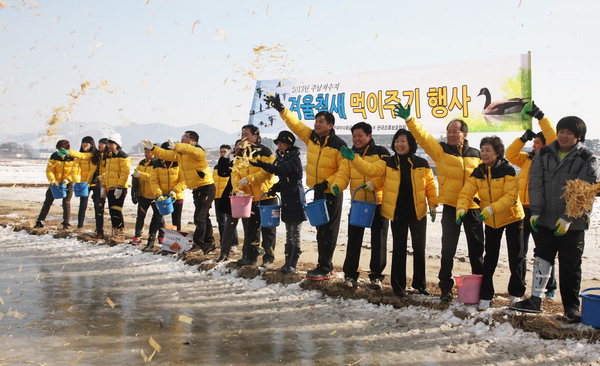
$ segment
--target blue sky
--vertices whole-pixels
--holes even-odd
[[[0,14],[0,136],[44,130],[54,107],[68,105],[70,92],[88,79],[96,84],[106,79],[113,93],[98,88],[78,99],[69,118],[78,121],[107,122],[113,124],[164,122],[176,127],[201,122],[232,132],[247,122],[254,82],[243,71],[255,71],[260,79],[312,76],[372,71],[510,56],[532,51],[533,96],[536,102],[554,122],[564,115],[578,115],[588,123],[589,137],[600,138],[600,125],[594,123],[597,98],[596,86],[600,85],[598,27],[600,4],[594,1],[543,1],[539,0],[467,1],[177,1],[152,0],[52,1],[1,0]],[[281,45],[285,58],[264,64],[260,70],[253,68],[253,47]]]

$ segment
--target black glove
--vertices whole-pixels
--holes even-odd
[[[268,164],[262,161],[258,160],[257,161],[249,160],[249,164],[256,167],[264,168]]]
[[[280,190],[280,186],[278,182],[271,187],[267,193],[270,196],[275,196]]]
[[[276,109],[278,112],[282,112],[285,108],[281,102],[280,99],[279,94],[276,93],[273,97],[273,95],[266,95],[264,99],[264,100],[268,106],[269,105]]]
[[[537,134],[530,129],[527,129],[520,139],[521,139],[522,142],[526,143],[527,141],[531,141],[536,135]]]
[[[532,102],[532,109],[531,111],[527,111],[526,113],[539,120],[541,120],[543,117],[544,119],[544,113],[536,106],[535,102]]]
[[[322,182],[314,185],[313,188],[315,192],[315,196],[316,195],[322,196],[327,188],[328,188],[328,180],[327,182],[326,180]]]

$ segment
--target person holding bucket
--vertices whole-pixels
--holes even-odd
[[[224,208],[224,206],[229,205],[229,196],[223,194],[228,182],[230,181],[231,169],[229,165],[229,158],[232,150],[230,145],[224,144],[220,146],[219,155],[220,153],[219,160],[213,169],[213,179],[215,183],[216,189],[214,205],[215,210],[215,214],[217,221],[220,240],[220,247],[223,248],[223,242],[226,225],[231,212],[230,205],[228,209]],[[237,230],[234,230],[230,249],[237,252],[238,240]],[[219,170],[219,164],[220,160],[225,158],[228,162],[223,162],[226,166],[224,170]]]
[[[256,265],[262,233],[262,246],[264,250],[262,267],[269,269],[273,267],[276,238],[276,227],[261,227],[259,210],[258,205],[276,205],[278,200],[269,194],[263,195],[269,191],[275,182],[275,175],[248,163],[260,161],[267,163],[273,163],[275,159],[270,149],[261,144],[261,138],[259,128],[253,125],[244,125],[242,129],[242,149],[234,161],[231,174],[232,193],[252,196],[251,215],[247,218],[242,218],[244,230],[244,240],[241,259],[236,262],[240,265]]]
[[[68,140],[59,140],[56,145],[57,151],[51,154],[47,164],[46,175],[50,185],[46,192],[45,199],[36,221],[35,228],[43,228],[45,220],[49,212],[51,206],[54,201],[55,197],[62,198],[63,217],[62,226],[64,230],[70,229],[70,201],[73,195],[72,172],[74,164],[74,158],[69,155],[70,144]]]
[[[371,282],[371,289],[381,290],[381,282],[384,278],[383,271],[386,265],[387,253],[387,240],[389,224],[389,220],[381,215],[382,189],[386,171],[381,170],[379,175],[365,175],[349,164],[341,164],[340,171],[350,182],[350,191],[354,192],[352,200],[375,203],[376,207],[370,228],[371,238],[370,237],[371,248],[370,271],[369,277]],[[385,147],[376,145],[372,137],[372,126],[365,122],[359,122],[351,127],[353,146],[351,150],[369,164],[387,160],[390,156],[389,152]],[[354,225],[349,220],[348,229],[348,238],[346,254],[343,267],[346,285],[353,288],[357,287],[360,254],[364,235],[365,227]]]
[[[312,129],[299,120],[296,114],[285,108],[281,102],[279,94],[265,96],[264,100],[269,108],[275,108],[292,132],[307,145],[306,184],[314,190],[314,199],[324,199],[327,210],[329,221],[324,224],[317,226],[318,262],[316,268],[307,271],[307,278],[313,280],[327,280],[332,278],[334,274],[332,261],[338,237],[343,199],[343,190],[347,187],[348,181],[342,176],[338,175],[339,168],[343,161],[339,148],[347,144],[334,132],[335,118],[332,113],[325,111],[318,112],[315,116],[314,128]]]
[[[102,182],[106,189],[106,193],[111,220],[112,232],[112,239],[119,241],[124,240],[124,229],[123,206],[127,193],[128,181],[130,170],[130,158],[121,148],[121,135],[117,133],[112,133],[107,140],[107,153],[105,159],[105,167]]]
[[[542,148],[532,161],[529,178],[530,207],[532,212],[530,223],[532,230],[537,231],[540,239],[534,250],[534,260],[532,293],[529,299],[514,304],[511,308],[519,311],[539,313],[542,309],[542,298],[557,254],[559,263],[559,285],[566,321],[573,323],[581,322],[579,295],[581,280],[581,265],[585,242],[585,232],[589,227],[591,209],[578,218],[568,216],[566,209],[566,201],[562,196],[568,180],[579,179],[592,184],[597,183],[600,178],[599,161],[583,144],[587,130],[585,122],[576,116],[569,116],[561,119],[556,126],[557,140]]]
[[[212,234],[212,227],[209,216],[209,211],[215,196],[215,187],[206,156],[206,152],[202,147],[198,145],[198,133],[190,130],[185,132],[181,138],[180,143],[175,143],[169,139],[168,144],[169,151],[152,144],[150,140],[146,139],[141,142],[145,149],[153,151],[155,157],[167,161],[177,162],[183,178],[182,184],[192,190],[195,208],[194,215],[195,230],[193,237],[193,248],[190,250],[202,250],[204,254],[208,254],[216,248]]]
[[[279,270],[284,273],[290,273],[295,272],[298,260],[301,253],[301,223],[307,219],[303,207],[304,188],[302,181],[303,174],[299,150],[294,144],[296,139],[290,131],[281,131],[274,141],[278,148],[276,152],[277,157],[274,164],[269,164],[260,160],[250,161],[251,165],[259,167],[270,173],[277,175],[279,179],[277,183],[268,191],[268,195],[275,196],[277,191],[281,193],[281,220],[286,224],[285,263]]]
[[[526,114],[537,119],[542,131],[536,134],[531,130],[527,129],[522,136],[515,139],[506,149],[506,157],[509,162],[514,165],[520,167],[519,180],[519,196],[524,208],[525,215],[524,222],[528,223],[531,217],[530,203],[528,190],[529,182],[529,173],[533,157],[537,154],[542,147],[556,140],[556,131],[548,119],[544,117],[544,113],[532,101],[532,105],[526,105],[522,111]],[[529,237],[532,236],[536,247],[539,240],[537,233],[531,230],[531,226],[525,223],[524,228],[524,257],[527,258]],[[553,298],[557,286],[554,265],[551,272],[551,277],[546,288],[546,297]],[[525,152],[521,151],[527,142],[533,140],[533,150],[529,152]],[[524,268],[523,273],[526,274],[526,261],[524,261]]]
[[[449,122],[446,128],[446,134],[447,142],[440,142],[424,129],[422,125],[410,115],[410,104],[406,108],[399,104],[395,108],[394,112],[396,116],[402,118],[418,143],[431,158],[435,161],[437,169],[437,178],[440,186],[439,191],[438,202],[443,205],[442,220],[442,235],[441,264],[438,276],[441,293],[440,299],[445,302],[451,301],[454,282],[452,278],[453,261],[456,253],[461,227],[456,225],[455,220],[458,195],[464,184],[466,179],[481,162],[478,150],[469,146],[467,138],[468,132],[468,125],[460,119],[455,119]],[[471,270],[473,274],[483,274],[484,237],[482,224],[478,217],[480,210],[478,205],[474,199],[470,204],[462,223],[467,242]]]
[[[135,227],[135,234],[131,241],[133,245],[142,245],[141,236],[145,219],[148,209],[152,207],[152,216],[148,234],[148,239],[146,247],[151,247],[155,244],[157,234],[160,228],[164,227],[165,222],[163,217],[159,212],[155,200],[162,195],[156,195],[151,183],[152,172],[157,161],[154,157],[151,150],[144,150],[145,158],[140,161],[132,175],[139,180],[139,196],[137,206],[137,213]]]
[[[482,209],[479,217],[485,224],[485,251],[483,277],[480,292],[479,310],[485,310],[489,308],[494,295],[493,277],[498,261],[503,231],[506,237],[509,265],[511,273],[508,286],[508,292],[511,296],[511,304],[520,301],[525,291],[523,237],[523,225],[524,211],[518,195],[519,185],[515,170],[504,158],[504,145],[498,136],[483,137],[480,143],[480,147],[482,163],[472,172],[459,194],[456,210],[456,224],[460,225],[468,210],[474,196],[479,195]]]
[[[172,225],[180,232],[182,227],[181,221],[184,199],[185,181],[181,169],[179,169],[178,163],[174,161],[167,161],[160,159],[154,159],[149,182],[153,197],[169,196],[174,199],[173,206],[173,211],[171,214]],[[162,149],[169,150],[169,142],[164,142],[161,146]],[[159,234],[159,240],[163,234],[161,230]],[[148,244],[147,247],[151,247],[152,245]]]
[[[391,220],[393,243],[391,282],[394,294],[400,297],[406,296],[406,272],[407,238],[409,228],[411,233],[413,252],[413,270],[412,287],[421,294],[430,295],[426,288],[426,261],[425,256],[427,217],[428,211],[433,222],[435,220],[437,203],[437,189],[431,168],[426,160],[415,155],[417,148],[417,143],[411,132],[401,128],[395,134],[392,140],[391,148],[395,154],[386,160],[369,162],[350,149],[345,147],[341,149],[343,157],[350,160],[353,168],[362,174],[369,176],[383,176],[383,192],[381,214],[386,219]]]
[[[80,202],[78,212],[78,220],[77,229],[82,229],[84,225],[86,211],[89,198],[90,188],[92,187],[94,175],[96,174],[98,159],[77,159],[76,157],[73,170],[73,180],[76,185],[78,184],[87,183],[88,187],[88,192],[84,195],[80,195]],[[82,153],[91,153],[93,157],[98,155],[94,139],[90,136],[86,136],[82,139],[79,152]]]

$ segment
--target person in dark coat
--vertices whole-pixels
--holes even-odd
[[[273,164],[266,163],[262,161],[250,161],[251,165],[259,167],[270,173],[277,175],[280,180],[268,191],[269,195],[275,195],[277,191],[281,193],[281,218],[286,227],[285,264],[279,270],[285,273],[290,273],[295,272],[298,260],[301,253],[300,242],[301,223],[307,219],[303,208],[304,198],[304,189],[302,183],[302,165],[298,147],[294,146],[295,138],[291,132],[282,130],[274,141],[277,144],[276,159]]]
[[[217,261],[219,262],[227,260],[229,255],[233,248],[238,245],[237,225],[240,219],[232,217],[230,198],[232,192],[231,173],[233,162],[230,155],[234,156],[239,155],[242,140],[239,139],[235,142],[233,151],[231,151],[220,157],[215,168],[219,177],[227,177],[227,181],[221,195],[221,199],[215,200],[216,204],[215,208],[217,212],[222,213],[225,217],[222,237],[220,241],[220,255]]]

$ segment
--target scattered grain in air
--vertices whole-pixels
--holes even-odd
[[[337,332],[337,330],[333,330],[333,331],[328,334],[330,335],[335,335]]]
[[[152,361],[152,360],[155,355],[157,351],[155,349],[152,354],[148,357],[148,362]]]
[[[308,12],[307,17],[310,17],[312,10],[312,5],[311,5]]]
[[[161,350],[161,346],[151,337],[150,336],[149,343],[156,351],[160,352]]]
[[[152,25],[149,25],[147,29],[147,36],[150,36],[152,33]]]
[[[115,305],[113,301],[108,297],[106,297],[106,302],[113,310],[115,306]]]
[[[19,272],[23,271],[22,270],[22,267],[24,266],[20,265],[19,264],[18,271]]]
[[[192,25],[191,35],[192,34],[194,34],[196,25],[200,23],[200,20],[195,20]]]
[[[4,305],[4,302],[1,296],[0,298],[0,305]]]
[[[193,319],[191,317],[183,315],[179,315],[178,319],[179,321],[184,323],[191,324]]]
[[[142,358],[144,361],[144,362],[148,362],[148,358],[145,353],[143,349],[140,349],[140,353]]]
[[[0,320],[2,320],[4,316],[4,314],[0,312]]]
[[[8,288],[6,290],[6,294],[9,295],[10,295],[12,291],[10,290],[12,289]]]

